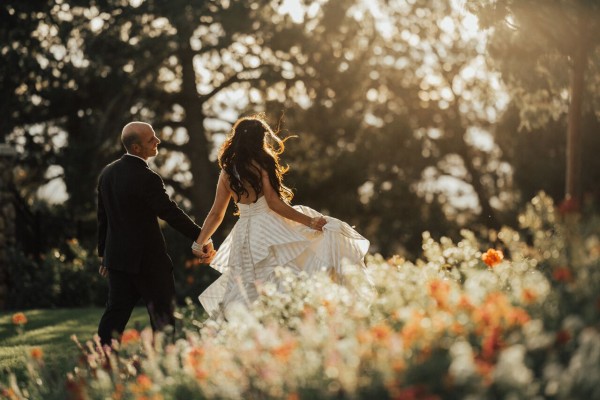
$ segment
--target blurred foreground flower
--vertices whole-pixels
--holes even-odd
[[[35,347],[31,350],[30,354],[32,358],[39,361],[42,360],[43,356],[43,350],[39,347]]]
[[[26,324],[28,321],[24,313],[20,312],[13,314],[12,319],[12,323],[17,326],[21,326]]]
[[[500,263],[504,258],[502,251],[492,249],[488,249],[486,253],[483,254],[481,258],[485,264],[486,264],[490,267],[493,267]]]
[[[551,398],[556,400],[600,398],[600,298],[600,259],[587,257],[585,236],[600,235],[600,223],[577,230],[572,224],[568,237],[549,197],[538,196],[520,219],[526,234],[505,227],[497,237],[511,254],[510,260],[505,260],[501,251],[490,249],[483,254],[475,233],[464,230],[458,243],[444,236],[438,242],[425,232],[423,236],[423,258],[412,262],[397,257],[387,260],[377,255],[367,257],[368,272],[378,294],[367,302],[347,287],[334,284],[326,274],[307,275],[277,268],[275,281],[261,287],[258,301],[226,310],[226,318],[190,322],[175,343],[163,334],[153,335],[151,330],[127,330],[115,352],[102,352],[97,341],[79,347],[83,354],[80,364],[69,375],[66,386],[71,398],[92,399],[210,399],[229,400],[252,399],[434,399]],[[22,398],[61,399],[49,392],[65,385],[65,380],[53,383],[42,380],[43,363],[32,363],[30,383],[17,383],[16,378],[1,390],[11,390]],[[360,289],[361,277],[348,276],[354,288]],[[594,220],[583,218],[575,223],[589,223]],[[30,395],[20,396],[22,386]],[[481,269],[481,260],[490,267]],[[522,238],[533,238],[533,245]]]
[[[132,343],[137,342],[140,340],[140,336],[139,332],[135,329],[128,329],[123,332],[121,339],[121,343],[122,345],[126,345]]]
[[[19,312],[12,315],[12,322],[16,329],[17,334],[19,335],[23,334],[24,326],[28,321],[27,318],[24,313],[20,312]]]

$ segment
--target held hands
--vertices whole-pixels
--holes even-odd
[[[327,223],[327,221],[324,217],[320,216],[318,217],[312,217],[309,224],[309,227],[313,229],[318,231],[322,231],[323,230],[323,226]]]
[[[208,242],[201,246],[197,242],[193,242],[192,247],[192,251],[199,259],[201,263],[206,264],[210,264],[216,254],[213,244],[212,239]]]
[[[103,261],[103,257],[99,257],[100,261],[99,273],[102,277],[106,278],[108,275],[108,269],[104,266]]]

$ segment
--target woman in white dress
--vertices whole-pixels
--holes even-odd
[[[344,283],[344,276],[351,269],[364,274],[364,258],[370,243],[346,223],[331,217],[325,217],[311,208],[303,206],[289,206],[293,195],[292,191],[284,185],[282,178],[287,169],[279,164],[279,155],[284,151],[284,141],[278,138],[261,115],[240,118],[234,125],[229,136],[221,148],[218,161],[221,168],[214,203],[204,222],[201,233],[193,248],[200,249],[199,245],[207,242],[223,220],[229,202],[232,196],[239,210],[239,219],[215,255],[210,266],[223,274],[199,296],[200,303],[212,318],[228,309],[234,303],[250,304],[258,297],[257,286],[263,283],[277,281],[275,267],[286,267],[297,272],[304,271],[309,274],[325,270],[339,283]]]

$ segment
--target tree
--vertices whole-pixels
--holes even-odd
[[[518,106],[522,108],[521,119],[524,126],[535,128],[548,122],[550,118],[558,119],[567,108],[565,199],[582,200],[582,132],[581,123],[584,113],[593,112],[593,105],[598,103],[599,59],[600,36],[596,33],[600,30],[600,1],[594,0],[567,1],[563,0],[489,0],[484,2],[472,1],[469,6],[479,15],[482,26],[494,28],[489,48],[492,56],[498,64],[504,79],[512,90]]]
[[[299,201],[306,200],[366,228],[365,232],[385,254],[391,254],[404,244],[413,252],[418,250],[421,230],[430,230],[437,234],[449,233],[453,224],[438,208],[452,209],[443,193],[423,193],[420,183],[430,172],[433,179],[450,177],[471,186],[481,208],[476,222],[486,226],[499,227],[502,211],[511,205],[509,174],[503,171],[508,167],[500,158],[497,149],[482,149],[470,141],[472,128],[490,131],[503,106],[497,99],[497,77],[481,68],[485,47],[462,26],[464,15],[446,2],[379,2],[380,15],[371,18],[373,4],[355,4],[352,8],[345,2],[330,1],[323,7],[317,23],[304,22],[308,35],[320,40],[303,40],[300,50],[307,60],[298,68],[305,72],[292,87],[308,98],[304,107],[296,107],[286,113],[287,127],[302,139],[290,142],[290,154],[294,159],[302,156],[311,162],[292,164],[291,178],[298,182],[311,182],[299,190]],[[468,222],[474,210],[462,209],[463,223]]]

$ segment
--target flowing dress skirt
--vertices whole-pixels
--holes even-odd
[[[228,307],[235,303],[250,304],[258,297],[257,284],[277,281],[275,270],[278,267],[286,267],[298,273],[304,271],[309,275],[325,270],[338,284],[347,284],[345,277],[348,273],[363,274],[366,286],[370,288],[370,282],[365,270],[364,258],[369,248],[369,241],[362,236],[346,223],[337,219],[325,216],[327,223],[323,228],[323,232],[316,231],[301,224],[282,217],[270,209],[264,197],[260,197],[255,204],[238,204],[241,216],[219,249],[210,266],[223,274],[199,296],[201,304],[211,317],[215,317],[221,313],[226,314]],[[312,217],[322,215],[316,211],[306,206],[294,206],[297,210]]]

